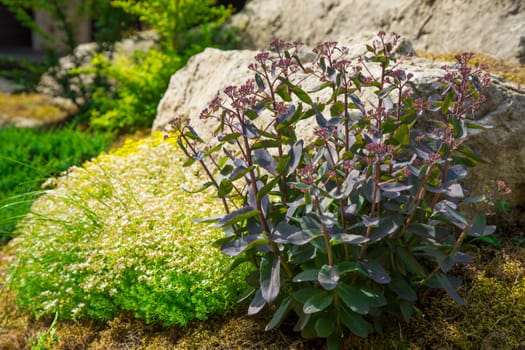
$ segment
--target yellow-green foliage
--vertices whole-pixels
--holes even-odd
[[[484,54],[476,53],[473,60],[473,63],[479,63],[486,64],[490,73],[496,74],[501,76],[520,85],[525,83],[525,65],[511,64],[501,59],[497,59]],[[443,54],[437,54],[426,52],[418,52],[418,56],[419,56],[433,60],[455,62],[455,53]]]
[[[6,119],[7,124],[12,118],[21,118],[41,120],[48,122],[56,122],[65,118],[68,112],[52,104],[50,98],[44,95],[31,93],[31,94],[26,93],[7,95],[0,93],[0,119]]]
[[[109,319],[120,311],[131,311],[137,318],[166,325],[184,325],[189,319],[203,319],[213,313],[224,313],[230,311],[244,287],[242,272],[223,277],[231,261],[210,243],[222,236],[219,231],[193,224],[191,218],[212,215],[214,204],[208,195],[188,196],[180,187],[190,187],[197,179],[184,173],[181,164],[181,153],[176,146],[158,136],[141,141],[125,144],[123,148],[108,155],[103,155],[79,168],[71,169],[65,176],[48,182],[56,187],[34,203],[31,214],[20,227],[20,236],[11,243],[18,253],[12,267],[11,287],[18,293],[18,304],[38,317],[58,313],[61,319],[80,318]]]
[[[174,54],[168,54],[151,48],[147,53],[137,52],[131,57],[123,55],[118,55],[111,61],[100,55],[96,56],[93,60],[94,71],[112,81],[116,83],[116,89],[112,92],[100,87],[94,92],[92,104],[90,111],[90,120],[93,127],[107,130],[134,131],[138,128],[150,127],[156,114],[156,107],[166,90],[171,75],[182,66],[183,62],[180,57]]]

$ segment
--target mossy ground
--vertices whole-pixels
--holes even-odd
[[[54,123],[63,120],[71,110],[67,110],[62,107],[57,106],[48,96],[35,93],[6,94],[0,93],[0,119],[4,124],[8,124],[15,119],[25,119],[39,121],[45,123]]]

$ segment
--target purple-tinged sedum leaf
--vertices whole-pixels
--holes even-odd
[[[291,308],[293,299],[291,295],[289,295],[282,301],[279,307],[275,312],[272,318],[265,328],[265,332],[279,326],[282,322],[290,310]]]
[[[349,286],[345,283],[340,283],[336,290],[338,295],[345,305],[349,308],[354,312],[359,314],[364,315],[368,314],[369,308],[369,300],[367,296],[358,288],[353,286]]]
[[[280,288],[280,257],[272,254],[267,254],[261,258],[260,269],[260,286],[261,294],[264,300],[269,303],[273,302],[279,294]]]
[[[266,303],[263,297],[262,296],[260,289],[258,289],[255,294],[254,298],[250,304],[248,310],[248,315],[254,315],[261,311]]]
[[[251,217],[255,216],[259,214],[259,212],[248,206],[239,209],[223,216],[214,227],[217,228],[228,226],[247,219]]]
[[[268,150],[261,148],[262,149],[257,149],[253,151],[253,161],[260,166],[266,170],[271,174],[275,176],[277,175],[277,171],[276,170],[277,163],[273,157],[268,151]]]
[[[336,288],[340,278],[340,274],[336,266],[324,265],[318,273],[318,280],[322,287],[326,290],[330,291]]]
[[[391,278],[389,275],[381,265],[380,263],[375,260],[364,260],[360,262],[360,263],[363,268],[367,273],[369,277],[377,283],[382,284],[387,284],[391,282]]]
[[[467,232],[467,235],[475,237],[482,237],[487,236],[495,232],[496,228],[496,226],[492,225],[487,225],[486,222],[486,217],[485,215],[481,215],[477,214],[474,218],[472,226],[471,226]]]
[[[334,298],[333,293],[326,291],[319,291],[307,300],[306,301],[303,306],[303,312],[306,314],[311,314],[319,312],[324,310],[332,304]]]
[[[290,148],[289,155],[290,157],[287,174],[286,176],[290,176],[293,172],[294,173],[302,158],[303,150],[303,144],[304,144],[303,140],[299,140]]]

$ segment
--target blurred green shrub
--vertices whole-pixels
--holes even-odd
[[[231,14],[232,9],[217,5],[215,0],[198,1],[194,0],[155,0],[153,1],[112,1],[111,5],[120,9],[131,16],[135,16],[155,30],[159,36],[159,49],[153,49],[147,52],[135,52],[134,57],[116,56],[111,60],[102,55],[96,56],[93,60],[93,69],[87,70],[103,80],[112,82],[112,86],[95,86],[91,99],[91,105],[85,116],[94,127],[106,130],[115,130],[121,132],[134,131],[138,128],[150,127],[156,115],[156,108],[168,86],[171,75],[185,64],[191,56],[202,51],[207,47],[234,48],[237,43],[234,30],[226,30],[220,27]]]
[[[170,55],[157,50],[151,50],[147,53],[137,52],[131,57],[120,55],[111,62],[100,55],[94,58],[93,65],[98,74],[116,82],[116,89],[108,90],[103,87],[98,87],[92,95],[92,105],[88,112],[90,123],[94,128],[108,130],[117,130],[121,132],[133,132],[140,128],[147,128],[151,127],[156,111],[157,105],[166,89],[171,75],[181,66],[181,58],[175,55]]]

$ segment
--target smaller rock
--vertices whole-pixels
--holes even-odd
[[[19,91],[23,89],[23,86],[7,79],[2,77],[0,77],[0,92],[9,94],[12,93]]]

